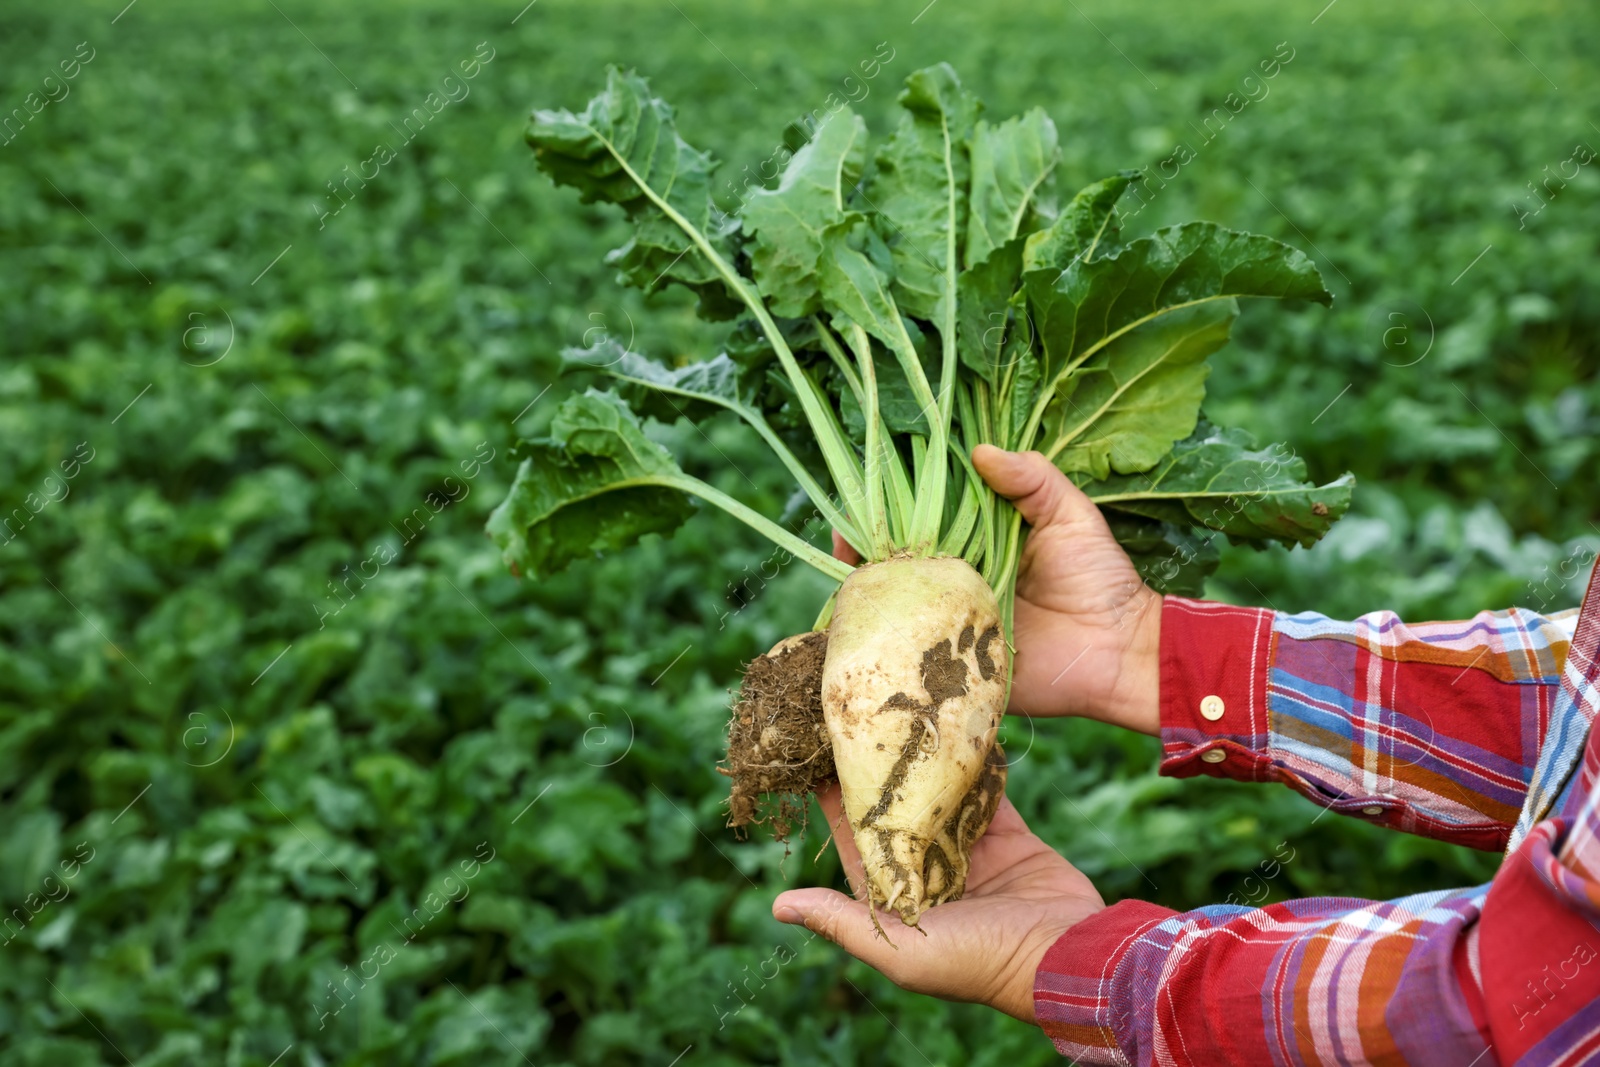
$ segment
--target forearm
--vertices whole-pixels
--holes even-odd
[[[1257,909],[1215,905],[1180,914],[1140,901],[1123,901],[1073,926],[1048,949],[1034,977],[1035,1017],[1059,1050],[1085,1064],[1113,1064],[1398,1063],[1444,1066],[1586,1062],[1600,1050],[1594,1007],[1600,1003],[1600,816],[1592,793],[1600,774],[1600,736],[1590,735],[1582,769],[1554,816],[1537,825],[1486,886],[1429,893],[1383,902],[1335,898],[1304,898]]]
[[[1295,900],[1258,909],[1218,905],[1180,914],[1135,900],[1113,905],[1071,928],[1050,947],[1035,975],[1036,1017],[1061,1051],[1087,1064],[1341,1063],[1488,1064],[1587,1062],[1600,1051],[1594,1008],[1600,997],[1600,740],[1591,726],[1600,697],[1600,610],[1593,587],[1580,621],[1513,612],[1484,613],[1468,622],[1407,627],[1389,614],[1349,623],[1168,599],[1163,620],[1160,683],[1167,772],[1282,780],[1337,808],[1371,798],[1382,817],[1427,833],[1420,820],[1440,819],[1437,836],[1463,840],[1447,800],[1481,817],[1498,773],[1528,797],[1515,848],[1489,885],[1378,902],[1334,898]],[[1437,717],[1410,713],[1405,700],[1430,692]],[[1517,749],[1497,767],[1490,747],[1497,742]],[[1510,828],[1496,818],[1482,828],[1502,838]]]
[[[1557,668],[1571,634],[1566,622],[1519,612],[1486,612],[1466,622],[1406,625],[1387,612],[1348,622],[1168,597],[1163,607],[1160,652],[1162,773],[1180,777],[1202,774],[1252,781],[1280,781],[1325,807],[1394,828],[1493,851],[1504,848],[1558,693]]]
[[[1138,901],[1125,901],[1081,923],[1051,946],[1035,978],[1035,1005],[1039,1023],[1061,1052],[1084,1064],[1380,1063],[1460,1065],[1475,1063],[1486,1047],[1480,991],[1457,947],[1480,914],[1485,888],[1435,893],[1385,903],[1313,897],[1255,909],[1219,905],[1179,914]]]

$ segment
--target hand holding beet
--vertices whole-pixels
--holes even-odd
[[[1022,552],[1016,587],[1014,627],[1015,661],[1009,711],[1032,716],[1076,715],[1109,722],[1152,735],[1158,732],[1160,597],[1142,579],[1095,504],[1039,452],[1010,453],[990,445],[979,445],[971,455],[977,471],[997,494],[1010,500],[1031,527]]]
[[[1016,655],[1008,712],[1035,717],[1080,716],[1108,722],[1153,735],[1159,731],[1158,672],[1160,597],[1143,580],[1095,504],[1041,454],[1008,452],[984,443],[972,452],[974,467],[990,488],[1017,508],[1031,528],[1022,553],[1017,581],[1014,624]],[[835,532],[834,555],[847,563],[858,564],[860,556]]]
[[[974,844],[964,897],[924,912],[919,921],[921,932],[900,925],[890,912],[880,914],[890,939],[884,938],[865,902],[826,888],[791,889],[775,898],[773,912],[780,921],[805,925],[876,969],[904,988],[953,1000],[984,1003],[1024,1021],[1034,1022],[1033,981],[1043,954],[1066,929],[1103,908],[1103,902],[1087,878],[1030,831],[1010,801],[1003,799],[987,832]],[[834,830],[835,844],[853,889],[860,895],[865,876],[855,841],[843,816],[837,786],[820,790],[818,799]]]

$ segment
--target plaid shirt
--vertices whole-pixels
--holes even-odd
[[[1399,1064],[1474,1067],[1600,1063],[1600,736],[1588,727],[1600,706],[1600,579],[1593,578],[1583,609],[1545,617],[1518,609],[1482,613],[1467,621],[1410,625],[1385,612],[1346,622],[1176,598],[1164,601],[1161,638],[1162,774],[1280,782],[1335,812],[1409,832],[1506,854],[1491,883],[1380,902],[1346,898],[1297,899],[1260,908],[1223,904],[1181,913],[1136,900],[1118,902],[1066,932],[1048,952],[1035,978],[1038,1021],[1060,1051],[1086,1064]]]

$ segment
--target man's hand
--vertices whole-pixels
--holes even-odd
[[[889,940],[877,931],[867,904],[830,889],[812,888],[785,891],[774,900],[773,915],[782,922],[805,925],[885,975],[902,988],[947,999],[987,1004],[1026,1022],[1034,1022],[1033,982],[1043,955],[1065,930],[1105,907],[1089,880],[1030,832],[1009,799],[1003,799],[991,825],[974,847],[965,896],[922,913],[919,931],[905,926],[894,912],[880,910],[877,915]],[[817,797],[834,830],[835,844],[853,890],[860,896],[865,877],[852,832],[843,816],[838,785],[831,785]]]
[[[1015,453],[981,444],[971,453],[974,466],[991,488],[1011,501],[1031,527],[1022,553],[1016,589],[1013,644],[1016,650],[1010,711],[1035,716],[1076,715],[1106,721],[1152,735],[1159,734],[1159,648],[1161,597],[1144,583],[1095,505],[1039,452]]]

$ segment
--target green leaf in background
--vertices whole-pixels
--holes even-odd
[[[952,66],[944,62],[911,74],[898,100],[905,110],[895,131],[876,154],[877,171],[866,199],[880,233],[892,252],[895,272],[893,295],[906,314],[941,322],[941,304],[956,297],[948,277],[957,268],[959,225],[966,216],[966,193],[970,163],[961,145],[970,137],[980,104],[961,84]]]
[[[0,890],[7,900],[19,900],[30,894],[39,893],[38,885],[47,874],[52,874],[56,858],[61,851],[61,818],[55,811],[30,811],[13,818],[0,836]]]
[[[745,316],[736,322],[722,343],[722,351],[747,373],[772,371],[782,378],[783,374],[776,351],[761,325],[752,316]],[[800,319],[777,319],[776,323],[790,349],[802,360],[822,361],[825,357],[819,349],[818,331],[814,318],[809,317]],[[764,403],[759,406],[764,410],[772,410]]]
[[[288,964],[300,950],[307,927],[307,909],[298,903],[282,898],[264,898],[251,894],[225,900],[218,908],[206,930],[207,947],[218,949],[229,957],[232,978],[252,987],[262,972],[272,965]]]
[[[1059,160],[1056,127],[1041,109],[1036,108],[994,126],[980,119],[974,127],[970,143],[971,178],[963,262],[969,269],[983,262],[993,250],[1025,231],[1024,225]]]
[[[509,982],[504,986],[493,986],[469,993],[443,986],[415,1008],[417,1017],[426,1023],[427,1042],[414,1042],[421,1047],[406,1050],[408,1063],[426,1063],[431,1067],[473,1067],[493,1063],[533,1062],[520,1049],[539,1049],[551,1029],[550,1015],[541,1008],[528,1009],[528,982]]]
[[[737,226],[733,220],[713,221],[709,176],[715,164],[709,154],[696,150],[678,135],[672,108],[652,93],[642,76],[608,66],[606,90],[592,99],[583,113],[560,110],[534,110],[525,134],[540,166],[557,182],[579,188],[585,202],[606,201],[622,206],[636,225],[633,237],[607,257],[627,283],[652,292],[669,280],[685,285],[700,295],[702,311],[712,318],[730,318],[744,307],[679,226],[657,209],[665,204],[715,245],[732,234]]]
[[[1280,446],[1256,450],[1248,433],[1240,429],[1221,430],[1203,423],[1191,438],[1180,443],[1154,468],[1142,474],[1079,483],[1098,504],[1176,525],[1201,525],[1241,539],[1270,540],[1310,547],[1349,509],[1354,480],[1348,473],[1321,487],[1309,481],[1304,460]]]
[[[680,491],[662,485],[681,472],[668,451],[645,437],[634,414],[614,395],[591,390],[565,400],[552,422],[550,438],[526,441],[520,449],[523,459],[507,497],[490,516],[487,528],[506,562],[525,574],[545,578],[576,560],[627,547],[646,534],[671,532],[694,512]]]
[[[1046,411],[1040,449],[1066,473],[1085,472],[1102,479],[1112,472],[1131,473],[1149,469],[1195,429],[1209,371],[1206,358],[1225,344],[1239,307],[1233,299],[1188,305],[1149,321],[1114,340],[1087,363],[1058,383],[1056,396]]]
[[[775,190],[753,190],[743,211],[743,227],[755,235],[751,258],[754,277],[775,316],[798,317],[818,311],[818,263],[823,251],[823,231],[842,220],[848,190],[858,182],[864,165],[866,129],[863,120],[845,107],[823,122],[812,139],[794,152]]]

